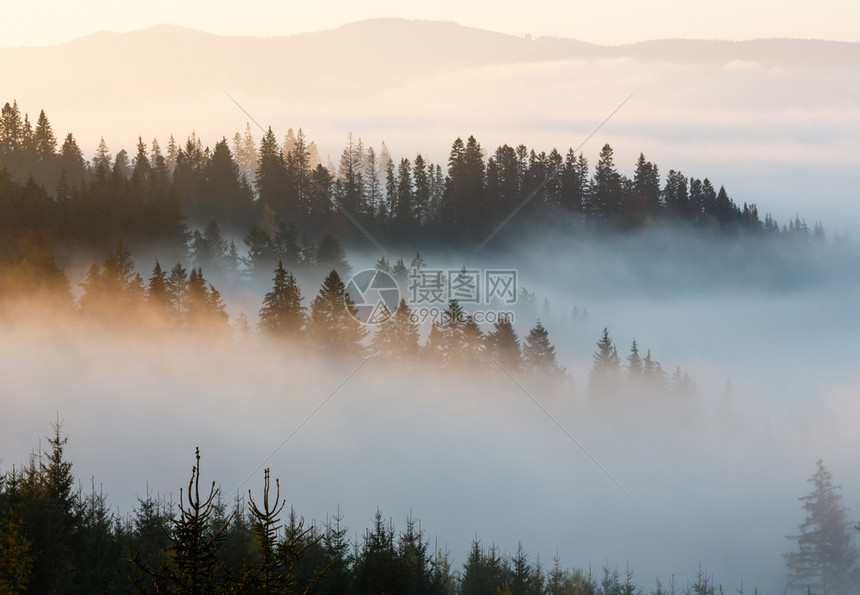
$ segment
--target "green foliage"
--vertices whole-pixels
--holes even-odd
[[[224,592],[227,579],[224,566],[216,554],[224,538],[227,525],[213,526],[211,522],[215,511],[216,496],[218,492],[213,481],[207,496],[200,497],[200,456],[198,448],[195,454],[196,460],[186,492],[180,491],[179,513],[177,518],[172,519],[170,536],[171,540],[164,563],[156,570],[143,568],[152,576],[154,586],[157,592],[197,595],[213,594]]]
[[[18,519],[13,510],[3,507],[0,511],[0,593],[18,593],[26,590],[29,583],[32,570],[33,560],[30,543],[23,533],[23,523]]]
[[[148,492],[125,522],[111,513],[105,496],[93,487],[86,497],[75,491],[71,463],[63,456],[67,440],[57,422],[47,450],[38,452],[24,469],[0,475],[0,592],[5,593],[317,593],[394,593],[410,595],[512,593],[542,595],[635,595],[638,591],[629,564],[624,573],[605,565],[599,581],[588,571],[562,569],[558,556],[546,576],[539,562],[531,563],[521,543],[513,555],[502,555],[496,547],[483,548],[476,536],[460,573],[453,570],[448,551],[433,550],[420,523],[410,513],[401,532],[377,510],[373,522],[353,548],[339,513],[327,521],[322,532],[298,517],[292,507],[286,520],[282,516],[287,507],[276,479],[273,494],[269,471],[265,470],[262,500],[256,500],[250,492],[248,506],[237,497],[228,513],[214,482],[201,492],[199,449],[186,491],[181,489],[179,507]],[[724,592],[701,567],[683,592],[698,595],[714,595]],[[853,583],[830,583],[825,587],[811,587],[820,593],[850,593],[839,586]],[[822,465],[814,478],[821,483],[822,494],[833,488]],[[673,576],[667,591],[659,581],[654,595],[677,592]],[[803,500],[818,503],[813,494]]]

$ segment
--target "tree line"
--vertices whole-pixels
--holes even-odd
[[[75,300],[65,273],[56,265],[46,244],[33,240],[20,266],[0,275],[0,304],[16,315],[21,302],[29,308],[48,307],[52,313],[76,316],[90,322],[106,324],[114,330],[191,332],[243,343],[255,340],[279,343],[298,353],[327,360],[361,360],[372,356],[378,364],[407,368],[427,365],[471,372],[492,371],[497,365],[507,372],[533,376],[545,382],[564,384],[572,378],[559,362],[548,331],[539,319],[522,339],[507,313],[503,313],[488,327],[482,327],[457,299],[452,299],[426,322],[403,298],[376,324],[363,324],[339,270],[347,273],[352,269],[338,243],[332,239],[324,265],[336,264],[325,276],[315,297],[306,301],[296,276],[279,261],[274,269],[271,288],[263,297],[254,328],[243,311],[231,322],[220,291],[205,278],[201,265],[188,269],[179,262],[164,268],[157,259],[147,279],[137,272],[129,247],[120,240],[101,262],[92,264],[80,285],[81,295]],[[678,367],[670,378],[649,350],[642,358],[635,338],[624,366],[606,328],[594,353],[588,388],[593,395],[646,391],[687,395],[695,394],[694,382]],[[393,268],[381,257],[376,268],[401,281],[426,266],[418,253],[407,270],[401,257]],[[324,268],[316,267],[313,272],[321,277]],[[422,327],[430,326],[422,343]]]
[[[201,484],[201,457],[198,449],[188,484],[179,491],[179,501],[147,493],[126,516],[112,510],[105,495],[93,485],[88,493],[77,485],[71,464],[64,452],[68,440],[58,420],[45,448],[34,452],[27,463],[0,474],[0,593],[166,593],[170,594],[243,593],[278,594],[296,593],[369,594],[384,593],[466,595],[512,594],[523,595],[632,595],[648,592],[635,582],[632,570],[604,565],[601,571],[563,568],[556,554],[550,567],[530,558],[521,543],[513,554],[502,554],[495,545],[485,546],[476,536],[460,569],[455,568],[448,550],[433,546],[420,522],[409,514],[401,531],[377,509],[370,527],[352,537],[339,512],[321,523],[308,523],[291,508],[287,511],[278,478],[272,483],[268,468],[264,473],[262,491],[255,497],[251,489],[244,498],[238,490],[229,506],[215,482]],[[820,459],[810,480],[813,492],[800,498],[807,515],[798,535],[790,537],[797,549],[785,554],[789,585],[810,595],[853,595],[860,576],[857,551],[852,542],[852,527],[830,474]],[[715,595],[726,591],[700,566],[694,580],[679,585],[673,576],[666,585],[657,580],[651,595]]]
[[[320,523],[308,522],[287,506],[278,480],[265,470],[261,492],[238,495],[228,504],[216,483],[203,483],[201,457],[198,449],[188,484],[180,489],[178,500],[147,493],[126,516],[112,510],[106,495],[92,487],[88,492],[77,486],[71,463],[65,456],[66,440],[58,420],[45,448],[34,453],[26,464],[0,474],[0,593],[155,593],[182,594],[233,593],[404,594],[631,595],[646,592],[637,585],[629,565],[622,571],[607,564],[599,571],[563,568],[557,555],[550,566],[529,557],[521,543],[510,555],[475,538],[462,565],[456,569],[448,550],[433,546],[422,524],[410,514],[400,530],[377,509],[370,526],[361,535],[351,534],[339,512]],[[682,584],[656,582],[652,595],[714,595],[723,589],[701,568],[693,581]]]
[[[270,127],[257,144],[248,126],[244,134],[222,139],[210,149],[193,132],[183,145],[171,136],[164,151],[156,138],[148,145],[141,138],[132,154],[122,149],[112,156],[103,138],[91,160],[86,160],[72,132],[60,144],[43,110],[33,126],[14,101],[0,109],[0,235],[16,237],[23,229],[47,236],[55,246],[107,249],[119,236],[133,244],[156,243],[184,252],[192,238],[187,225],[201,230],[210,220],[246,238],[250,260],[257,250],[270,250],[280,242],[285,254],[329,232],[341,241],[356,237],[355,221],[383,240],[473,241],[482,238],[523,203],[513,226],[557,220],[561,214],[566,228],[628,231],[671,221],[719,231],[824,238],[824,230],[819,222],[811,230],[799,216],[781,226],[768,214],[761,220],[756,204],[736,204],[721,185],[718,189],[709,179],[690,178],[671,168],[664,177],[657,166],[640,153],[631,179],[618,171],[611,145],[604,145],[592,170],[584,154],[536,151],[525,146],[502,145],[490,153],[473,137],[453,141],[446,164],[435,164],[421,157],[394,159],[385,146],[378,152],[350,136],[337,164],[322,164],[314,143],[299,129],[279,141]]]

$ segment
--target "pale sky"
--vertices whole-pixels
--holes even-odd
[[[559,36],[612,45],[661,38],[747,39],[776,37],[809,38],[860,42],[860,4],[854,0],[820,0],[814,3],[787,3],[777,0],[653,0],[647,3],[630,0],[579,1],[563,0],[501,0],[465,3],[460,0],[437,0],[433,2],[407,4],[399,0],[369,0],[362,2],[335,0],[323,3],[265,0],[226,1],[220,0],[155,0],[139,3],[93,0],[70,2],[66,0],[36,0],[29,2],[6,2],[0,22],[0,46],[45,45],[60,43],[100,30],[125,32],[158,24],[174,24],[218,34],[276,36],[334,28],[349,22],[376,17],[395,17],[454,21],[463,25],[518,35],[524,34]]]

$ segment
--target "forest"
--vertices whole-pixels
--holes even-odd
[[[58,418],[45,448],[34,451],[27,463],[0,475],[0,587],[3,593],[338,593],[600,595],[690,595],[714,595],[728,591],[701,566],[693,573],[694,579],[679,583],[674,575],[649,587],[637,583],[630,565],[579,569],[563,569],[557,554],[550,565],[529,556],[520,543],[512,554],[474,538],[462,567],[456,568],[447,549],[431,543],[421,522],[410,514],[399,528],[378,509],[364,535],[352,534],[339,512],[321,522],[308,522],[285,502],[279,481],[266,468],[262,488],[226,498],[215,482],[202,481],[202,456],[197,449],[188,484],[179,490],[178,499],[146,493],[131,513],[116,513],[93,482],[88,492],[81,487],[64,452],[68,439]],[[795,537],[799,550],[784,555],[790,570],[790,585],[815,593],[848,595],[856,592],[860,557],[852,544],[852,528],[831,475],[819,459],[811,493],[801,498],[808,517]]]
[[[439,306],[439,317],[427,320],[407,298],[409,282],[429,269],[420,252],[479,249],[492,237],[492,249],[506,245],[506,232],[537,230],[613,241],[660,229],[684,229],[715,240],[715,246],[788,246],[801,252],[827,243],[822,223],[809,227],[799,216],[780,224],[752,203],[736,204],[724,187],[670,169],[665,175],[641,153],[631,179],[618,171],[610,145],[603,145],[593,170],[584,154],[504,145],[489,153],[473,136],[453,141],[446,165],[427,162],[422,156],[395,159],[384,145],[378,152],[350,135],[338,163],[323,163],[317,147],[299,128],[280,141],[269,127],[257,143],[250,126],[208,148],[193,132],[184,143],[139,140],[135,151],[112,154],[103,140],[90,160],[70,132],[60,144],[43,110],[34,123],[12,100],[0,113],[0,324],[5,331],[37,322],[63,326],[81,338],[97,328],[134,344],[156,337],[201,339],[206,350],[233,349],[247,353],[274,353],[293,363],[324,361],[355,371],[369,361],[381,378],[388,369],[417,374],[441,371],[448,380],[504,374],[526,393],[534,385],[636,414],[650,403],[668,404],[665,413],[698,401],[697,382],[677,363],[664,367],[639,339],[619,343],[602,320],[585,375],[576,375],[557,355],[553,337],[567,332],[536,315],[535,294],[520,286],[512,315],[481,324],[468,305],[452,297]],[[476,535],[460,565],[412,514],[397,522],[377,510],[365,532],[351,531],[339,510],[322,521],[308,520],[286,503],[290,487],[267,469],[261,483],[248,491],[224,492],[207,474],[206,451],[193,453],[189,483],[139,495],[133,511],[118,511],[93,480],[84,489],[66,454],[67,439],[59,414],[52,433],[24,464],[0,460],[0,593],[485,593],[613,595],[715,594],[745,587],[718,582],[705,566],[678,569],[685,578],[640,579],[630,566],[607,561],[597,567],[565,568],[557,555],[552,561],[530,556],[522,545],[506,552]],[[801,499],[807,518],[794,540],[798,551],[785,555],[791,587],[810,593],[852,595],[859,583],[853,524],[820,460],[812,494]],[[377,254],[375,270],[395,278],[402,298],[377,325],[362,324],[347,286],[354,271],[348,254],[374,252],[374,245],[394,246],[405,257]],[[239,293],[252,308],[241,312],[227,303]],[[825,552],[817,537],[824,529],[837,550]],[[587,313],[574,307],[572,320],[588,319]]]
[[[72,132],[60,144],[44,111],[39,114],[34,127],[15,101],[4,105],[0,119],[0,229],[6,245],[20,241],[24,231],[44,237],[57,249],[87,249],[104,254],[119,237],[132,246],[156,244],[175,258],[202,241],[198,234],[211,222],[246,244],[242,251],[228,242],[228,254],[234,264],[240,257],[250,270],[264,260],[267,273],[279,259],[287,266],[314,259],[313,246],[327,233],[350,246],[362,241],[360,228],[382,241],[475,244],[516,211],[518,215],[511,225],[526,227],[560,220],[568,233],[629,231],[671,222],[726,233],[780,234],[824,237],[820,222],[811,229],[799,217],[779,225],[768,213],[761,220],[756,204],[737,205],[722,186],[669,169],[661,186],[660,168],[640,154],[632,179],[618,172],[610,145],[603,146],[592,172],[586,156],[503,145],[490,153],[473,137],[453,141],[446,165],[429,163],[419,154],[413,158],[393,158],[384,145],[378,153],[350,135],[338,163],[321,163],[316,146],[300,131],[289,130],[282,144],[269,128],[257,144],[250,128],[208,148],[192,133],[183,145],[171,136],[164,151],[156,138],[149,145],[141,138],[132,153],[122,149],[112,156],[103,139],[91,161],[86,159]]]

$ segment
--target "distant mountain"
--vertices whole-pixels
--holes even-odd
[[[508,143],[528,142],[502,129],[515,122],[520,130],[575,130],[578,138],[634,88],[656,89],[670,79],[674,96],[696,80],[721,83],[726,96],[760,98],[749,77],[730,76],[720,70],[725,65],[794,72],[858,72],[860,43],[776,39],[741,42],[689,40],[660,40],[621,46],[602,46],[569,39],[517,37],[449,23],[376,18],[331,30],[272,38],[218,36],[167,24],[122,34],[100,32],[52,47],[0,48],[0,102],[17,100],[33,119],[44,107],[59,137],[72,130],[89,153],[104,134],[110,149],[131,148],[139,133],[148,143],[155,135],[164,143],[171,132],[181,141],[194,128],[208,145],[242,128],[248,119],[223,93],[229,92],[264,126],[272,124],[281,136],[287,128],[303,126],[325,151],[339,151],[348,131],[378,131],[384,141],[396,138],[412,152],[429,133],[444,135],[443,148],[454,136],[492,128]],[[673,98],[651,98],[665,110]],[[651,108],[644,112],[652,124],[656,115]],[[800,83],[805,92],[818,83]]]

